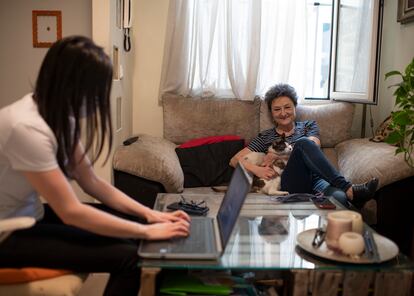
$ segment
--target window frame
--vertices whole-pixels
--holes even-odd
[[[331,61],[331,73],[329,89],[330,91],[329,96],[332,100],[366,104],[374,105],[378,105],[378,93],[379,79],[380,63],[381,43],[382,29],[383,7],[383,0],[373,0],[373,16],[371,25],[372,33],[370,44],[371,52],[370,56],[369,69],[368,91],[366,93],[344,92],[335,91],[336,65],[336,55],[337,49],[339,13],[340,3],[341,0],[334,0],[334,13],[333,36],[334,36],[332,44]]]

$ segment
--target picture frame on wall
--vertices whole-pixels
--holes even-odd
[[[47,48],[52,46],[52,44],[58,40],[62,39],[62,15],[61,11],[49,10],[32,10],[32,29],[33,43],[33,47],[38,48]]]
[[[398,10],[397,21],[402,23],[403,24],[407,23],[412,22],[414,21],[414,0],[398,0]]]

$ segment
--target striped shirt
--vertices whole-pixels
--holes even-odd
[[[319,128],[315,120],[307,120],[305,121],[295,122],[295,131],[291,136],[286,137],[286,141],[290,144],[294,145],[295,142],[301,138],[306,137],[313,136],[319,138]],[[272,129],[265,130],[259,133],[259,135],[251,141],[247,147],[251,151],[267,153],[268,148],[269,148],[273,141],[281,137],[282,136],[277,133],[275,128],[270,128]]]

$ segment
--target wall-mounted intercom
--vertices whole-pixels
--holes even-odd
[[[123,28],[131,28],[131,0],[123,0]]]
[[[123,2],[123,10],[122,17],[123,15],[122,25],[124,33],[124,51],[129,52],[131,48],[130,33],[130,29],[132,26],[132,12],[131,1],[133,0],[122,0]]]

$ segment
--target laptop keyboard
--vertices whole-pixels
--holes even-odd
[[[190,236],[185,238],[178,238],[171,240],[168,248],[170,253],[210,253],[216,251],[216,244],[215,240],[213,223],[213,219],[204,218],[202,219],[195,219],[193,218],[191,222]]]

